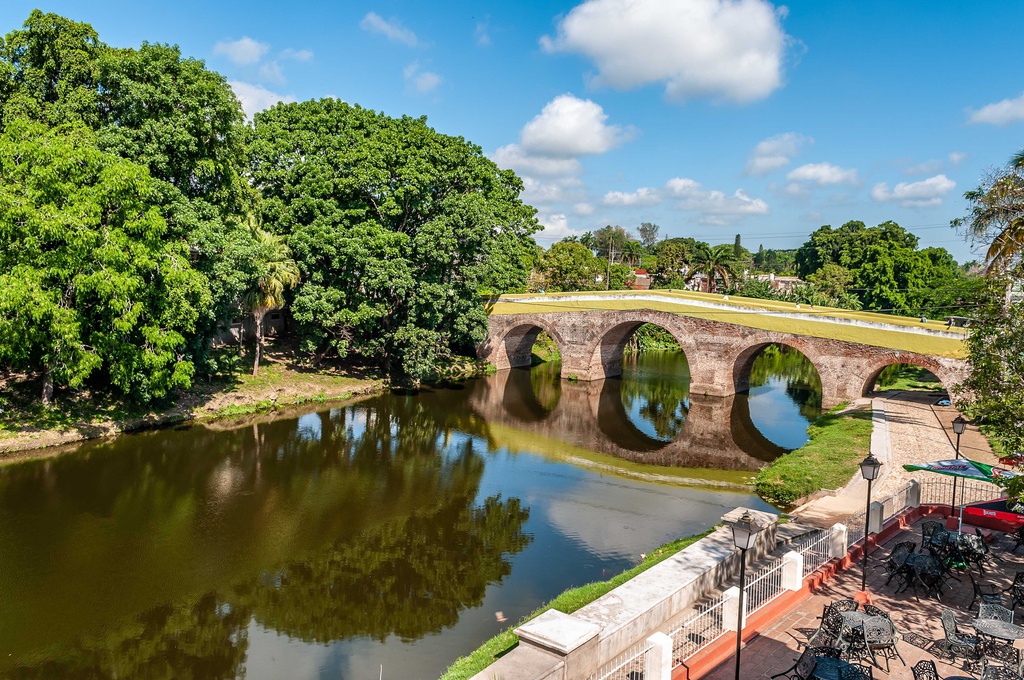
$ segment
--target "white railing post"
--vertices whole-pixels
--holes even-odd
[[[740,592],[738,587],[734,586],[725,591],[722,604],[723,630],[736,632],[738,626],[738,612]],[[746,618],[746,597],[744,597],[744,618]]]
[[[884,504],[874,500],[869,507],[869,512],[866,521],[865,535],[872,533],[876,533],[880,532],[884,521]]]
[[[907,498],[907,508],[915,508],[920,507],[921,503],[922,490],[920,484],[916,479],[912,479],[910,482]]]
[[[782,586],[785,590],[794,591],[798,591],[802,589],[803,581],[804,555],[794,551],[789,551],[782,556]]]
[[[842,558],[846,556],[849,548],[848,543],[848,531],[847,526],[841,523],[837,523],[832,526],[831,531],[831,551],[830,553],[832,558]]]
[[[671,680],[673,640],[666,633],[657,632],[647,638],[646,643],[651,647],[648,653],[645,672],[643,678],[653,680]]]

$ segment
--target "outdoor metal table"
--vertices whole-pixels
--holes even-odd
[[[994,619],[975,619],[972,623],[976,631],[981,634],[986,635],[1008,641],[1012,641],[1024,639],[1024,627]]]
[[[840,616],[845,627],[855,628],[862,626],[865,620],[872,616],[862,611],[857,610],[855,611],[850,611],[840,612]]]
[[[819,680],[839,680],[840,668],[852,666],[847,662],[837,658],[824,657],[819,657],[810,677]]]

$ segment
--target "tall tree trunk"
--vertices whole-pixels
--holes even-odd
[[[47,406],[51,403],[54,389],[52,373],[51,367],[48,364],[44,369],[42,391],[41,397],[43,405]]]
[[[1009,310],[1012,303],[1013,278],[1011,276],[1007,281],[1004,294],[1003,308],[1004,312]]]
[[[253,378],[257,377],[262,349],[263,339],[263,327],[262,329],[263,314],[261,310],[257,310],[254,314],[255,325],[256,333],[254,366],[252,376]]]

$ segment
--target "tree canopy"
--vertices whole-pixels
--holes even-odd
[[[395,118],[332,99],[280,105],[256,116],[251,134],[248,176],[263,198],[260,208],[263,223],[288,239],[305,281],[297,290],[292,307],[307,349],[321,356],[332,352],[343,356],[353,351],[381,363],[394,378],[423,379],[459,349],[470,348],[484,338],[487,317],[477,295],[483,285],[499,293],[524,287],[528,270],[515,258],[485,259],[499,242],[528,253],[536,226],[533,210],[518,199],[523,184],[512,172],[500,170],[479,148],[460,138],[442,135],[428,127],[424,118]]]

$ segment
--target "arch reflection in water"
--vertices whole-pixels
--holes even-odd
[[[806,427],[817,416],[820,393],[806,373],[809,363],[798,353],[782,353],[782,361],[773,352],[763,353],[769,360],[753,359],[752,381],[756,384],[750,396],[710,397],[689,395],[687,360],[681,352],[646,352],[626,360],[623,377],[591,382],[558,381],[557,366],[546,365],[503,371],[474,386],[471,391],[472,408],[486,421],[535,432],[568,444],[635,462],[691,468],[753,470],[806,441]],[[548,391],[550,382],[557,384],[558,398],[541,403],[537,386]]]

